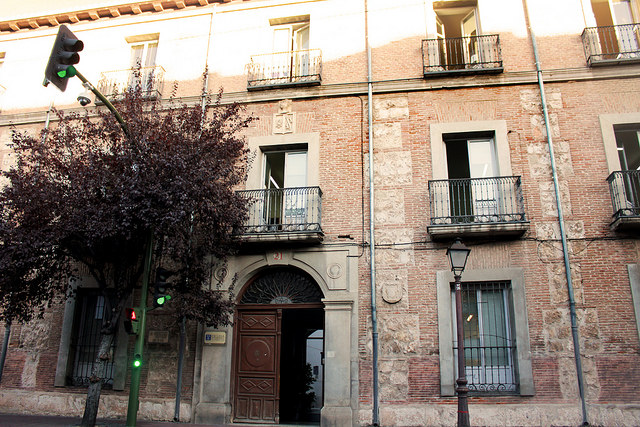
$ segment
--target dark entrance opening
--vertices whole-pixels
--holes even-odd
[[[322,348],[324,324],[324,311],[320,309],[284,309],[282,320],[282,340],[280,365],[281,369],[280,394],[280,423],[319,422],[322,403]]]
[[[234,397],[233,422],[272,424],[319,424],[323,397],[323,376],[324,310],[322,291],[309,275],[297,269],[288,267],[274,267],[264,271],[245,287],[237,307],[235,326],[233,378],[232,384]]]

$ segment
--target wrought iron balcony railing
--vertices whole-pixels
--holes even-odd
[[[640,171],[636,170],[625,170],[623,171],[616,171],[610,174],[607,180],[609,184],[613,209],[613,215],[614,221],[619,219],[626,218],[640,217]]]
[[[425,77],[437,74],[470,73],[499,73],[503,71],[503,65],[498,35],[481,35],[465,37],[428,39],[422,41],[423,71]]]
[[[640,23],[585,28],[582,34],[582,40],[588,66],[624,63],[640,62]]]
[[[251,62],[247,64],[248,84],[248,89],[256,89],[272,87],[320,84],[321,80],[322,66],[322,57],[320,49],[313,49],[309,50],[303,50],[251,56]]]
[[[164,83],[164,74],[165,70],[160,66],[144,67],[138,69],[134,69],[111,71],[101,73],[101,77],[98,83],[98,89],[107,97],[116,98],[128,90],[140,85],[142,92],[142,97],[150,99],[156,99],[161,97]]]
[[[322,192],[319,187],[296,187],[292,188],[253,190],[240,191],[237,193],[249,200],[249,217],[246,224],[239,230],[239,234],[257,234],[322,232],[321,225],[321,204]]]
[[[518,175],[509,177],[475,178],[436,180],[429,181],[428,185],[430,198],[431,220],[431,225],[461,225],[526,222],[521,184],[521,179]]]

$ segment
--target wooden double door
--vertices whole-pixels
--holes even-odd
[[[236,327],[234,347],[233,416],[234,422],[251,423],[274,423],[310,420],[307,409],[303,408],[305,397],[303,388],[308,380],[305,376],[305,369],[308,369],[305,348],[309,334],[323,328],[323,310],[311,307],[310,309],[291,308],[261,309],[238,309],[236,320]]]

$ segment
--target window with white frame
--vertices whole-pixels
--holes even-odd
[[[306,145],[301,145],[299,149],[267,151],[263,153],[264,165],[264,187],[267,191],[265,195],[265,204],[264,215],[267,224],[292,224],[305,223],[307,219],[306,209],[308,196],[306,187],[307,183],[307,150]]]
[[[128,87],[134,87],[139,84],[144,92],[150,92],[154,90],[156,74],[156,59],[159,41],[159,33],[150,34],[130,37],[126,39],[130,46],[130,67],[133,71],[130,75],[128,83]]]
[[[310,48],[310,26],[309,15],[269,20],[273,31],[271,65],[271,69],[278,73],[278,77],[287,77],[293,80],[310,75],[311,61],[309,50]]]
[[[507,176],[512,174],[509,145],[507,135],[507,123],[503,120],[494,120],[492,121],[477,121],[442,123],[435,123],[430,125],[430,135],[433,175],[433,179],[446,179],[451,178],[453,174],[464,174],[464,177]],[[460,165],[456,164],[456,156],[460,156],[463,161]]]
[[[469,389],[473,393],[486,394],[503,393],[525,395],[533,395],[535,390],[533,381],[523,268],[506,268],[505,269],[465,270],[463,277],[463,323],[466,373]],[[457,351],[454,295],[452,291],[453,276],[450,271],[438,271],[436,280],[437,288],[441,395],[446,396],[455,396],[455,386]]]
[[[481,63],[482,50],[478,44],[479,26],[476,1],[450,1],[446,2],[434,2],[434,10],[436,17],[436,32],[439,43],[439,56],[441,65],[447,64],[451,70],[457,65],[463,68],[468,64]]]
[[[498,214],[500,183],[493,179],[485,179],[497,177],[499,171],[495,149],[494,132],[475,132],[471,133],[456,133],[444,134],[443,137],[446,147],[447,168],[449,181],[450,209],[451,215],[465,218],[465,222],[471,222],[483,218],[487,219]]]
[[[259,166],[250,169],[245,190],[240,193],[252,199],[249,212],[249,219],[246,228],[248,233],[278,232],[285,231],[320,231],[321,201],[322,194],[319,184],[319,147],[320,141],[318,133],[293,133],[291,134],[275,135],[249,138],[248,142],[251,152],[256,154],[256,162]]]
[[[639,8],[637,0],[591,0],[591,5],[596,24],[599,29],[598,35],[599,45],[604,59],[608,59],[630,57],[635,57],[640,47],[640,43],[638,23]]]

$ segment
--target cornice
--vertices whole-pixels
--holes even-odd
[[[211,4],[218,3],[228,3],[233,0],[149,0],[145,1],[128,2],[123,4],[98,7],[76,11],[60,12],[40,16],[24,17],[0,21],[0,33],[9,33],[21,31],[37,29],[43,27],[55,27],[62,24],[70,24],[82,21],[95,21],[114,18],[129,15],[137,15],[145,13],[159,13],[168,10],[179,10],[189,8],[205,7]]]
[[[372,82],[374,95],[442,90],[459,90],[469,88],[504,86],[525,86],[538,84],[537,73],[534,69],[525,71],[507,72],[497,75],[484,75],[452,78],[443,77],[430,79],[420,78],[402,79]],[[330,84],[311,87],[254,91],[225,92],[220,100],[224,104],[236,102],[242,104],[273,102],[285,99],[312,99],[351,96],[366,96],[368,89],[368,82],[354,82],[350,83]],[[542,71],[543,79],[546,84],[609,80],[614,79],[637,79],[640,75],[640,63],[624,66],[592,68],[574,68],[547,70]],[[14,126],[41,123],[46,120],[47,112],[41,110],[35,112],[0,115],[0,126]],[[190,105],[201,102],[201,96],[187,96],[178,100]],[[82,112],[85,108],[79,107],[63,108],[67,112]],[[57,120],[52,115],[51,120]]]

